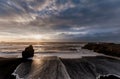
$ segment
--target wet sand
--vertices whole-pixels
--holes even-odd
[[[20,77],[24,77],[26,79],[30,79],[28,78],[35,79],[39,79],[37,78],[46,79],[95,79],[100,77],[100,75],[107,75],[111,74],[120,77],[120,60],[118,59],[102,56],[96,56],[91,57],[87,57],[70,59],[54,57],[45,57],[38,59],[28,60],[23,62],[21,58],[0,58],[0,79],[15,79],[11,74],[15,73]],[[115,79],[117,79],[116,77]]]
[[[0,79],[14,79],[10,77],[12,76],[11,75],[19,64],[23,61],[22,60],[21,58],[0,58]]]

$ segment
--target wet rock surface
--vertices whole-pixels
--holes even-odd
[[[106,75],[112,74],[120,76],[120,60],[115,59],[107,57],[100,56],[98,57],[86,57],[78,59],[63,59],[56,57],[43,57],[42,59],[42,57],[38,59],[35,59],[31,61],[24,62],[19,65],[14,72],[14,76],[16,76],[16,79],[21,79],[19,78],[28,79],[99,79],[98,77],[101,75],[101,76]],[[112,79],[116,79],[118,78],[114,78]],[[103,78],[99,78],[101,79]]]
[[[26,47],[24,51],[22,53],[22,58],[25,59],[29,58],[34,56],[34,50],[32,45],[31,45],[27,47]]]
[[[24,62],[19,65],[15,71],[14,74],[16,77],[16,79],[22,79],[20,78],[27,79],[70,79],[70,78],[64,66],[58,57],[46,57],[42,58],[42,57],[39,59],[35,59],[31,61],[28,60],[27,62]]]

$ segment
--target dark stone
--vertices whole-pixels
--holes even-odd
[[[26,47],[24,51],[22,53],[22,58],[25,59],[29,58],[34,56],[34,50],[32,45],[31,45],[27,47]]]
[[[117,77],[113,75],[109,75],[111,76],[102,76],[98,79],[120,79],[120,78]]]
[[[7,79],[16,79],[16,77],[12,75]]]
[[[108,55],[120,57],[120,44],[108,43],[89,43],[87,44],[83,47],[81,48],[85,49],[94,50],[95,52],[102,53]]]

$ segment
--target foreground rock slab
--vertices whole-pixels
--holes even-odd
[[[14,72],[13,75],[17,76],[16,77],[16,79],[22,79],[20,78],[25,79],[71,79],[68,74],[65,67],[58,57],[49,57],[51,58],[47,57],[49,58],[43,58],[31,60],[29,60],[20,64]]]
[[[78,59],[63,59],[56,57],[41,57],[36,59],[30,60],[27,61],[20,64],[16,69],[13,74],[16,78],[17,79],[99,79],[100,76],[108,75],[112,75],[112,74],[119,77],[120,75],[120,60],[115,59],[107,57],[101,56],[97,56],[99,57],[85,57]],[[102,79],[101,77],[100,79]]]

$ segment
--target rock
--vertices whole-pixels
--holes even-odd
[[[120,44],[108,43],[89,43],[87,44],[83,47],[81,48],[85,49],[94,50],[96,52],[101,53],[112,56],[120,57]]]
[[[29,58],[34,56],[34,50],[32,45],[31,45],[27,47],[26,47],[24,51],[22,53],[22,58],[25,59]]]
[[[119,77],[112,75],[108,75],[110,76],[102,76],[98,79],[120,79]]]

